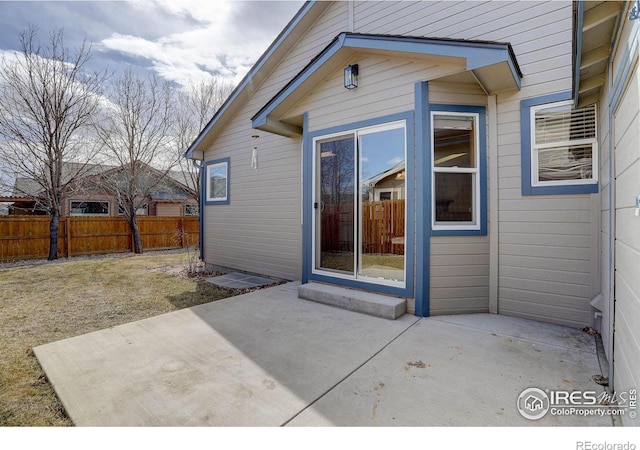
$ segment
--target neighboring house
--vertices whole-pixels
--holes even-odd
[[[575,327],[593,326],[601,331],[610,365],[610,385],[618,392],[640,387],[640,218],[633,213],[640,190],[639,114],[637,61],[640,20],[628,20],[633,3],[552,1],[548,2],[319,2],[307,2],[241,82],[186,153],[202,164],[202,250],[206,263],[307,282],[321,282],[406,298],[408,310],[418,316],[482,312],[499,313]],[[385,231],[394,223],[393,248],[371,246],[366,234],[381,216],[366,203],[403,203],[386,214]],[[639,424],[638,419],[624,417],[624,424]]]
[[[78,188],[66,198],[62,205],[61,215],[114,216],[122,215],[122,208],[115,194],[100,187],[101,177],[112,175],[120,170],[118,167],[105,165],[91,165],[80,182]],[[199,215],[199,208],[195,193],[184,183],[184,175],[176,171],[170,171],[159,183],[155,185],[138,211],[138,215],[163,216],[170,216]],[[39,184],[34,180],[26,178],[17,178],[15,182],[12,197],[2,197],[1,201],[13,201],[8,208],[8,213],[12,215],[47,215],[47,211],[43,210],[41,204],[38,200],[42,194],[42,190]],[[162,177],[161,173],[152,168],[147,166],[144,170],[149,177]],[[66,163],[68,167],[74,164]]]

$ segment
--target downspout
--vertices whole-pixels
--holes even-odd
[[[614,82],[613,75],[614,64],[613,59],[613,55],[617,52],[617,48],[620,43],[619,40],[627,7],[625,3],[620,12],[610,49],[607,74],[608,96],[609,146],[609,234],[609,246],[608,251],[609,255],[609,300],[608,304],[609,312],[609,333],[610,337],[608,357],[608,368],[609,390],[615,393],[614,376],[615,369],[614,362],[615,340],[615,239],[616,232],[615,229],[615,200],[616,194],[614,141],[613,102],[615,98],[613,91]]]
[[[204,262],[204,228],[203,224],[204,220],[204,175],[202,170],[204,162],[204,153],[200,161],[193,159],[193,165],[198,169],[199,177],[199,259]]]
[[[609,239],[609,300],[608,304],[609,310],[609,326],[610,346],[609,350],[608,367],[609,389],[614,391],[614,343],[615,335],[614,331],[615,321],[615,263],[614,265],[615,252],[615,163],[613,129],[614,127],[612,105],[609,99],[608,110],[609,132],[608,138],[609,142],[609,227],[610,234]],[[613,58],[610,57],[607,78],[609,97],[611,98],[613,83],[612,73],[613,69]]]

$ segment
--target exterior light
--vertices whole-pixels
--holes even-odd
[[[344,70],[344,87],[348,89],[353,89],[357,87],[358,64],[348,65]]]
[[[259,137],[259,135],[252,135],[251,138],[253,143],[251,161],[251,168],[255,170],[259,169],[258,168],[258,153],[257,140]]]

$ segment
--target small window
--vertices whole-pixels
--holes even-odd
[[[109,215],[109,202],[89,201],[71,201],[71,215],[82,215],[105,216]]]
[[[188,216],[198,216],[199,214],[199,209],[198,205],[194,204],[188,204],[186,205],[185,206],[185,215]]]
[[[229,158],[219,160],[213,161],[206,165],[205,179],[206,181],[206,204],[229,204]]]
[[[145,204],[139,206],[136,210],[136,216],[146,216],[148,213],[148,206],[145,202]],[[119,203],[118,208],[118,215],[123,216],[125,211],[123,203]]]
[[[564,186],[569,185],[592,184],[597,182],[597,171],[594,166],[597,159],[596,113],[595,104],[586,107],[575,109],[572,100],[553,104],[535,106],[531,108],[531,187],[546,186]]]
[[[433,225],[433,230],[480,230],[480,192],[478,114],[447,112],[433,112],[432,117],[432,127],[433,137],[432,141]]]

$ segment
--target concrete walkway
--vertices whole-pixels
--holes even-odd
[[[335,426],[530,425],[611,426],[609,417],[553,416],[549,414],[534,422],[521,417],[516,408],[517,397],[526,388],[603,391],[590,378],[600,371],[593,338],[579,330],[514,318],[486,314],[422,318],[406,315],[396,320],[382,319],[296,298],[298,283],[290,283],[36,347],[35,353],[73,422],[80,426]]]

